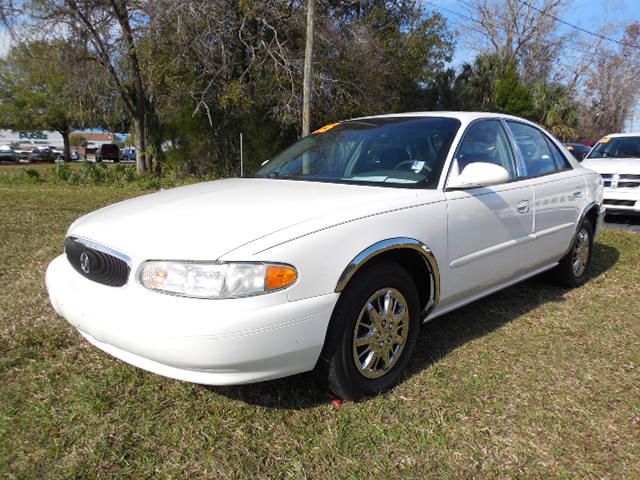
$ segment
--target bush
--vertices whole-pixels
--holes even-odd
[[[70,179],[73,173],[71,168],[65,163],[59,163],[54,167],[53,172],[54,176],[59,180],[69,182]]]
[[[87,162],[81,165],[64,163],[57,164],[44,170],[29,168],[19,169],[0,172],[0,184],[32,184],[44,182],[75,185],[102,185],[123,188],[129,185],[144,189],[153,190],[173,187],[179,184],[192,183],[205,180],[205,178],[195,177],[185,177],[178,179],[175,173],[167,172],[163,177],[151,176],[138,176],[134,165],[94,163]]]
[[[88,182],[95,184],[104,183],[106,175],[107,166],[102,163],[97,163],[85,162],[82,166],[82,177]]]
[[[37,170],[30,168],[28,168],[23,171],[23,176],[24,180],[28,183],[37,183],[40,179],[40,174]]]
[[[136,185],[141,188],[145,189],[156,190],[163,188],[163,184],[161,179],[153,177],[141,177],[136,181]]]

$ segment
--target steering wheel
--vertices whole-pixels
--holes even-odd
[[[421,162],[418,160],[404,160],[395,165],[394,170],[401,170],[403,166],[409,165],[413,166],[416,162]],[[431,173],[431,168],[428,166],[426,162],[422,161],[424,163],[423,164],[419,171],[415,171],[412,167],[407,170],[411,170],[417,173],[418,173],[422,171],[426,171],[427,173]]]

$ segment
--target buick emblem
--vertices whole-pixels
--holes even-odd
[[[620,175],[616,173],[617,174],[613,174],[611,180],[611,188],[618,188],[618,183],[620,179]]]
[[[82,271],[86,274],[90,274],[90,259],[87,253],[83,251],[80,257],[80,267]]]

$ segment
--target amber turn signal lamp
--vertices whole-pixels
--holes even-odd
[[[291,267],[276,265],[272,265],[267,268],[265,279],[266,290],[273,290],[286,287],[294,283],[297,278],[297,271]]]

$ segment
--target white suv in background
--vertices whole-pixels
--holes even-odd
[[[599,141],[583,161],[582,165],[597,172],[604,178],[604,204],[608,214],[640,215],[640,133],[609,134]]]

